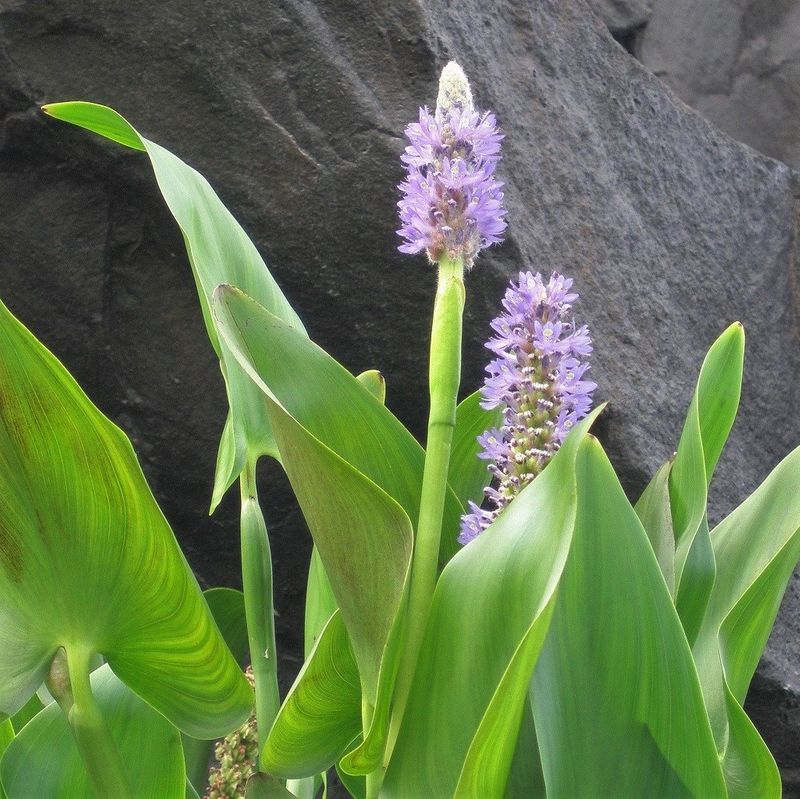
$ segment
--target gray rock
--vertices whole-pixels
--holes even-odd
[[[713,487],[712,512],[716,520],[746,496],[799,441],[796,201],[790,169],[733,141],[691,110],[619,47],[581,0],[499,0],[491,10],[477,0],[457,4],[398,2],[371,7],[306,2],[174,3],[6,0],[0,10],[0,249],[3,298],[65,362],[94,399],[131,434],[151,483],[203,583],[238,583],[236,498],[209,520],[205,515],[226,401],[215,361],[206,339],[182,242],[158,195],[144,158],[42,118],[37,103],[80,98],[113,104],[148,136],[173,150],[204,172],[252,236],[316,339],[354,372],[379,366],[388,379],[388,403],[417,436],[425,429],[425,358],[434,276],[424,261],[397,254],[395,207],[403,129],[421,103],[435,101],[437,71],[452,56],[471,74],[477,104],[495,109],[507,135],[504,164],[510,225],[508,242],[481,258],[469,278],[464,360],[464,391],[480,385],[485,357],[482,344],[507,279],[523,268],[563,270],[575,277],[582,297],[577,313],[592,326],[596,344],[594,376],[611,405],[599,426],[601,436],[632,498],[674,448],[704,351],[731,320],[741,319],[749,335],[742,411]],[[280,650],[285,677],[298,667],[308,537],[280,470],[266,463],[262,489],[274,548]],[[797,737],[800,725],[784,704],[800,696],[796,628],[800,599],[793,588],[787,597],[750,703],[789,775],[789,736]]]
[[[636,31],[644,26],[648,21],[652,12],[652,3],[647,0],[588,0],[588,4],[594,9],[615,37]]]
[[[796,167],[800,166],[800,6],[795,0],[749,0],[745,2],[730,0],[655,0],[652,16],[636,44],[636,56],[677,92],[683,99],[732,136],[775,158],[781,159]]]

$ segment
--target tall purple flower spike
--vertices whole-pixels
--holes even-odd
[[[501,241],[505,227],[502,185],[493,175],[500,158],[500,146],[503,136],[497,129],[495,117],[491,112],[479,113],[474,110],[469,85],[460,66],[451,61],[443,70],[436,110],[432,115],[426,107],[420,109],[418,122],[410,123],[405,132],[410,143],[401,157],[408,175],[399,186],[404,196],[398,203],[401,227],[397,232],[405,241],[398,248],[401,252],[414,254],[426,251],[431,262],[462,258],[466,267],[470,267],[481,249]]]
[[[593,351],[587,326],[576,327],[568,316],[578,295],[570,292],[573,280],[554,272],[546,285],[539,274],[519,273],[519,283],[511,282],[503,300],[504,312],[490,323],[495,334],[486,345],[497,357],[489,363],[482,393],[482,406],[487,409],[502,407],[503,423],[500,428],[486,431],[478,440],[482,448],[478,456],[490,462],[487,467],[494,477],[493,484],[485,490],[489,508],[485,510],[470,502],[470,513],[463,515],[459,540],[464,545],[486,529],[509,502],[541,471],[574,425],[590,411],[595,383],[585,378],[590,365],[583,360]]]

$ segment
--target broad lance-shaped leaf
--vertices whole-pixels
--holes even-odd
[[[716,465],[736,416],[741,389],[744,349],[744,333],[741,324],[733,323],[713,344],[703,362],[669,478],[670,505],[676,545],[675,562],[676,605],[688,638],[691,643],[699,628],[715,577],[715,565],[705,520],[708,488]]]
[[[548,799],[572,799],[576,797],[691,797],[709,799],[726,797],[725,785],[695,666],[679,619],[645,533],[600,445],[591,438],[577,458],[577,512],[569,557],[560,581],[553,619],[534,674],[532,697],[535,724]]]
[[[357,670],[348,637],[338,612],[337,623],[328,626],[326,636],[338,635],[336,643],[320,643],[314,658],[325,661],[324,669],[307,663],[295,682],[265,745],[264,763],[275,763],[275,773],[301,773],[297,758],[316,759],[318,765],[313,776],[291,780],[287,784],[298,797],[312,799],[326,780],[326,772],[346,750],[361,729],[361,694]],[[338,606],[318,552],[314,545],[309,566],[304,623],[304,653],[306,660],[310,659],[319,638]],[[380,403],[385,404],[386,386],[383,376],[375,369],[358,374],[357,379]],[[343,731],[336,742],[333,733],[325,724],[333,719],[337,720],[335,730]],[[338,721],[350,718],[355,730],[348,732]],[[289,707],[303,707],[303,713],[289,713]],[[273,751],[279,747],[291,757],[284,758]],[[326,730],[322,741],[317,734],[318,730]],[[310,697],[321,697],[327,701],[311,701]],[[356,685],[356,692],[347,689],[350,684]],[[352,669],[355,679],[346,677]]]
[[[744,348],[744,333],[740,323],[734,323],[714,342],[703,362],[674,459],[661,468],[636,504],[636,510],[654,547],[666,581],[675,598],[676,605],[690,643],[694,640],[701,623],[714,581],[716,569],[705,519],[709,484],[735,417],[741,389]]]
[[[168,721],[139,698],[114,675],[106,664],[91,674],[92,688],[110,733],[120,752],[128,783],[134,796],[164,799],[183,799],[186,793],[186,783],[180,734]],[[0,777],[9,799],[90,799],[95,794],[63,712],[54,702],[32,719],[10,744],[0,764]]]
[[[438,581],[417,669],[403,722],[390,759],[382,797],[502,796],[522,718],[531,673],[548,624],[559,577],[568,554],[575,513],[574,458],[596,413],[578,425],[543,473],[510,504],[489,529],[463,549],[448,564]]]
[[[294,796],[276,779],[269,774],[259,773],[255,773],[247,781],[245,792],[245,799],[294,799]]]
[[[524,796],[549,798],[670,796],[725,797],[725,789],[692,658],[647,538],[603,452],[584,427],[578,427],[541,475],[515,499],[491,527],[449,564],[438,585],[427,639],[409,707],[384,784],[384,796],[503,797],[528,686],[523,673],[535,667],[532,694],[538,753],[534,741],[529,741],[531,759],[540,757],[544,783],[532,768]],[[552,609],[552,619],[546,628],[546,614]],[[535,639],[546,633],[543,646]]]
[[[780,778],[772,756],[741,708],[751,680],[773,624],[788,582],[800,556],[800,451],[798,447],[778,465],[757,490],[710,533],[717,565],[717,577],[693,651],[701,678],[707,706],[719,748],[724,755],[723,764],[732,799],[743,799],[748,796],[775,797],[780,796]]]
[[[167,150],[142,136],[117,112],[108,107],[86,102],[67,102],[45,105],[42,110],[50,116],[89,130],[127,147],[146,152],[150,159],[159,188],[183,235],[196,284],[208,335],[223,367],[230,409],[221,440],[212,503],[212,511],[243,468],[248,454],[253,458],[266,453],[277,458],[277,451],[260,394],[227,351],[224,343],[219,340],[210,309],[211,295],[218,284],[227,283],[237,286],[296,330],[303,331],[302,323],[280,290],[255,247],[203,176]]]
[[[118,677],[183,731],[200,738],[226,734],[248,717],[253,694],[213,620],[196,581],[148,487],[126,435],[97,410],[57,359],[0,304],[0,673],[0,712],[11,715],[23,706],[43,681],[58,647],[102,653]]]

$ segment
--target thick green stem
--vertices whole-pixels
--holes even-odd
[[[420,510],[415,539],[403,653],[399,669],[389,736],[389,753],[396,739],[408,699],[426,625],[437,576],[442,522],[461,369],[462,320],[465,297],[462,261],[440,261],[438,283],[432,324],[429,374],[430,408]]]
[[[257,498],[255,463],[249,460],[240,478],[241,496],[241,552],[243,587],[251,664],[255,681],[256,716],[259,746],[259,751],[276,717],[280,704],[277,673],[277,665],[273,605],[273,587],[271,554],[266,526]]]
[[[98,799],[128,799],[133,796],[124,773],[121,755],[105,723],[100,709],[91,691],[90,676],[91,652],[78,646],[60,650],[55,656],[47,683],[51,692],[66,716],[79,752]]]

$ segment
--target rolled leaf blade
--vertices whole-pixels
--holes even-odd
[[[202,175],[164,148],[140,135],[119,113],[105,106],[86,102],[49,103],[42,109],[50,116],[86,129],[124,145],[147,153],[160,190],[183,235],[195,279],[208,336],[223,365],[230,410],[220,444],[212,503],[212,511],[243,468],[248,454],[254,458],[263,454],[277,456],[265,411],[258,392],[219,340],[210,309],[211,295],[220,282],[236,285],[298,331],[304,331],[302,323],[279,288],[253,244]]]

